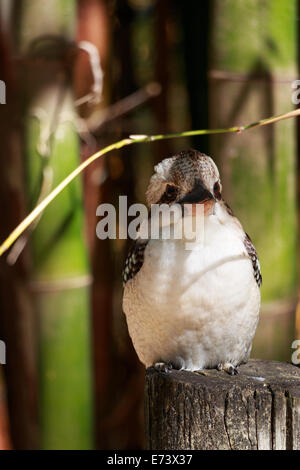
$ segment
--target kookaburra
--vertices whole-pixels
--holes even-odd
[[[126,316],[129,332],[139,359],[146,367],[153,366],[165,372],[172,368],[194,371],[210,368],[223,369],[232,375],[237,373],[237,365],[247,362],[250,355],[253,339],[258,321],[260,305],[260,287],[262,280],[257,254],[249,236],[244,231],[241,224],[222,197],[222,188],[218,168],[211,158],[195,150],[188,150],[164,160],[155,167],[155,172],[151,178],[146,194],[148,206],[164,203],[169,205],[178,204],[190,208],[190,215],[198,204],[202,204],[204,221],[202,239],[195,242],[190,249],[186,249],[186,239],[154,239],[137,238],[127,257],[124,273],[123,309]]]

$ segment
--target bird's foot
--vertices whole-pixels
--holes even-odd
[[[229,374],[229,375],[234,376],[232,375],[237,375],[239,373],[237,367],[236,367],[230,363],[226,363],[222,364],[221,363],[217,365],[217,370],[221,371],[222,370],[223,370]]]
[[[167,363],[163,362],[157,362],[153,364],[153,368],[157,371],[159,372],[168,373],[170,370],[175,369],[174,365],[170,362]]]

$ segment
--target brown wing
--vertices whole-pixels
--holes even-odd
[[[262,285],[262,278],[258,256],[255,248],[248,234],[245,234],[244,243],[245,247],[247,251],[248,255],[252,262],[254,274],[255,279],[259,287]]]
[[[142,266],[144,261],[144,252],[148,242],[148,240],[144,240],[138,239],[134,243],[129,252],[125,262],[125,267],[123,271],[123,286],[138,273]]]

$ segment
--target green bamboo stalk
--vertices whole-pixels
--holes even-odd
[[[90,338],[90,272],[83,232],[83,206],[81,181],[77,180],[69,185],[65,192],[57,197],[47,212],[43,214],[30,237],[30,247],[32,262],[31,281],[38,321],[39,347],[39,391],[40,445],[42,449],[87,449],[93,447],[92,394]],[[49,180],[54,187],[79,163],[79,143],[74,123],[76,119],[67,71],[60,45],[73,38],[76,14],[76,0],[52,0],[44,3],[37,0],[25,0],[23,4],[21,27],[21,52],[28,53],[34,40],[39,46],[40,60],[47,54],[51,58],[51,43],[43,43],[42,35],[56,35],[53,45],[56,58],[44,62],[43,67],[28,70],[30,81],[27,93],[28,109],[25,127],[28,192],[28,199],[34,206],[39,198],[45,175],[50,175]]]

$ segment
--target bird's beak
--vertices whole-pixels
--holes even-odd
[[[199,182],[198,182],[193,189],[177,202],[180,204],[194,204],[198,203],[202,204],[209,201],[213,201],[215,199],[214,198],[210,191],[209,191]]]

